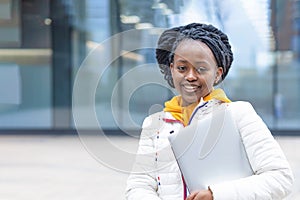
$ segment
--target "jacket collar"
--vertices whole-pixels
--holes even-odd
[[[191,124],[190,123],[195,115],[195,114],[201,110],[201,112],[205,112],[207,110],[215,103],[221,103],[222,101],[214,99],[212,99],[208,101],[204,101],[202,97],[192,113],[189,124]],[[183,124],[182,121],[175,119],[170,112],[165,112],[165,114],[163,118],[163,121],[167,123],[179,123]]]

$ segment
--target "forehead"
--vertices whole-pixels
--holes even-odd
[[[189,60],[200,59],[204,59],[213,62],[215,62],[215,58],[210,48],[204,43],[198,40],[188,39],[184,39],[178,44],[175,50],[175,56],[183,58]]]

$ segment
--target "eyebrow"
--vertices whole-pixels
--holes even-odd
[[[181,59],[180,59],[175,62],[178,63],[176,62],[182,63],[186,63],[184,64],[189,63],[191,63],[189,61]],[[204,61],[196,61],[195,64],[210,64],[208,62]]]

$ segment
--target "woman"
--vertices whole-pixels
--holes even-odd
[[[215,85],[219,84],[226,76],[232,64],[233,56],[227,36],[212,25],[194,23],[185,26],[177,27],[167,30],[161,35],[156,52],[156,57],[166,81],[178,91],[179,95],[166,102],[164,111],[152,115],[146,118],[143,125],[136,162],[134,166],[134,172],[129,176],[126,191],[126,196],[128,200],[162,199],[179,200],[185,199],[190,200],[229,200],[256,199],[260,200],[267,199],[282,199],[289,194],[293,181],[293,177],[288,163],[281,149],[272,136],[267,127],[248,102],[231,102],[221,89],[214,89]],[[179,168],[173,155],[168,142],[168,135],[178,131],[182,127],[196,122],[210,113],[222,104],[226,104],[231,109],[245,147],[249,161],[254,172],[252,176],[237,180],[210,185],[207,189],[196,191],[185,197],[186,191]]]

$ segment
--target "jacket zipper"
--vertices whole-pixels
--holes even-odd
[[[207,105],[208,103],[208,101],[206,102],[200,106],[196,108],[192,114],[191,118],[190,119],[188,125],[191,125],[189,124],[193,121],[192,120],[197,112],[198,112],[199,109]]]

